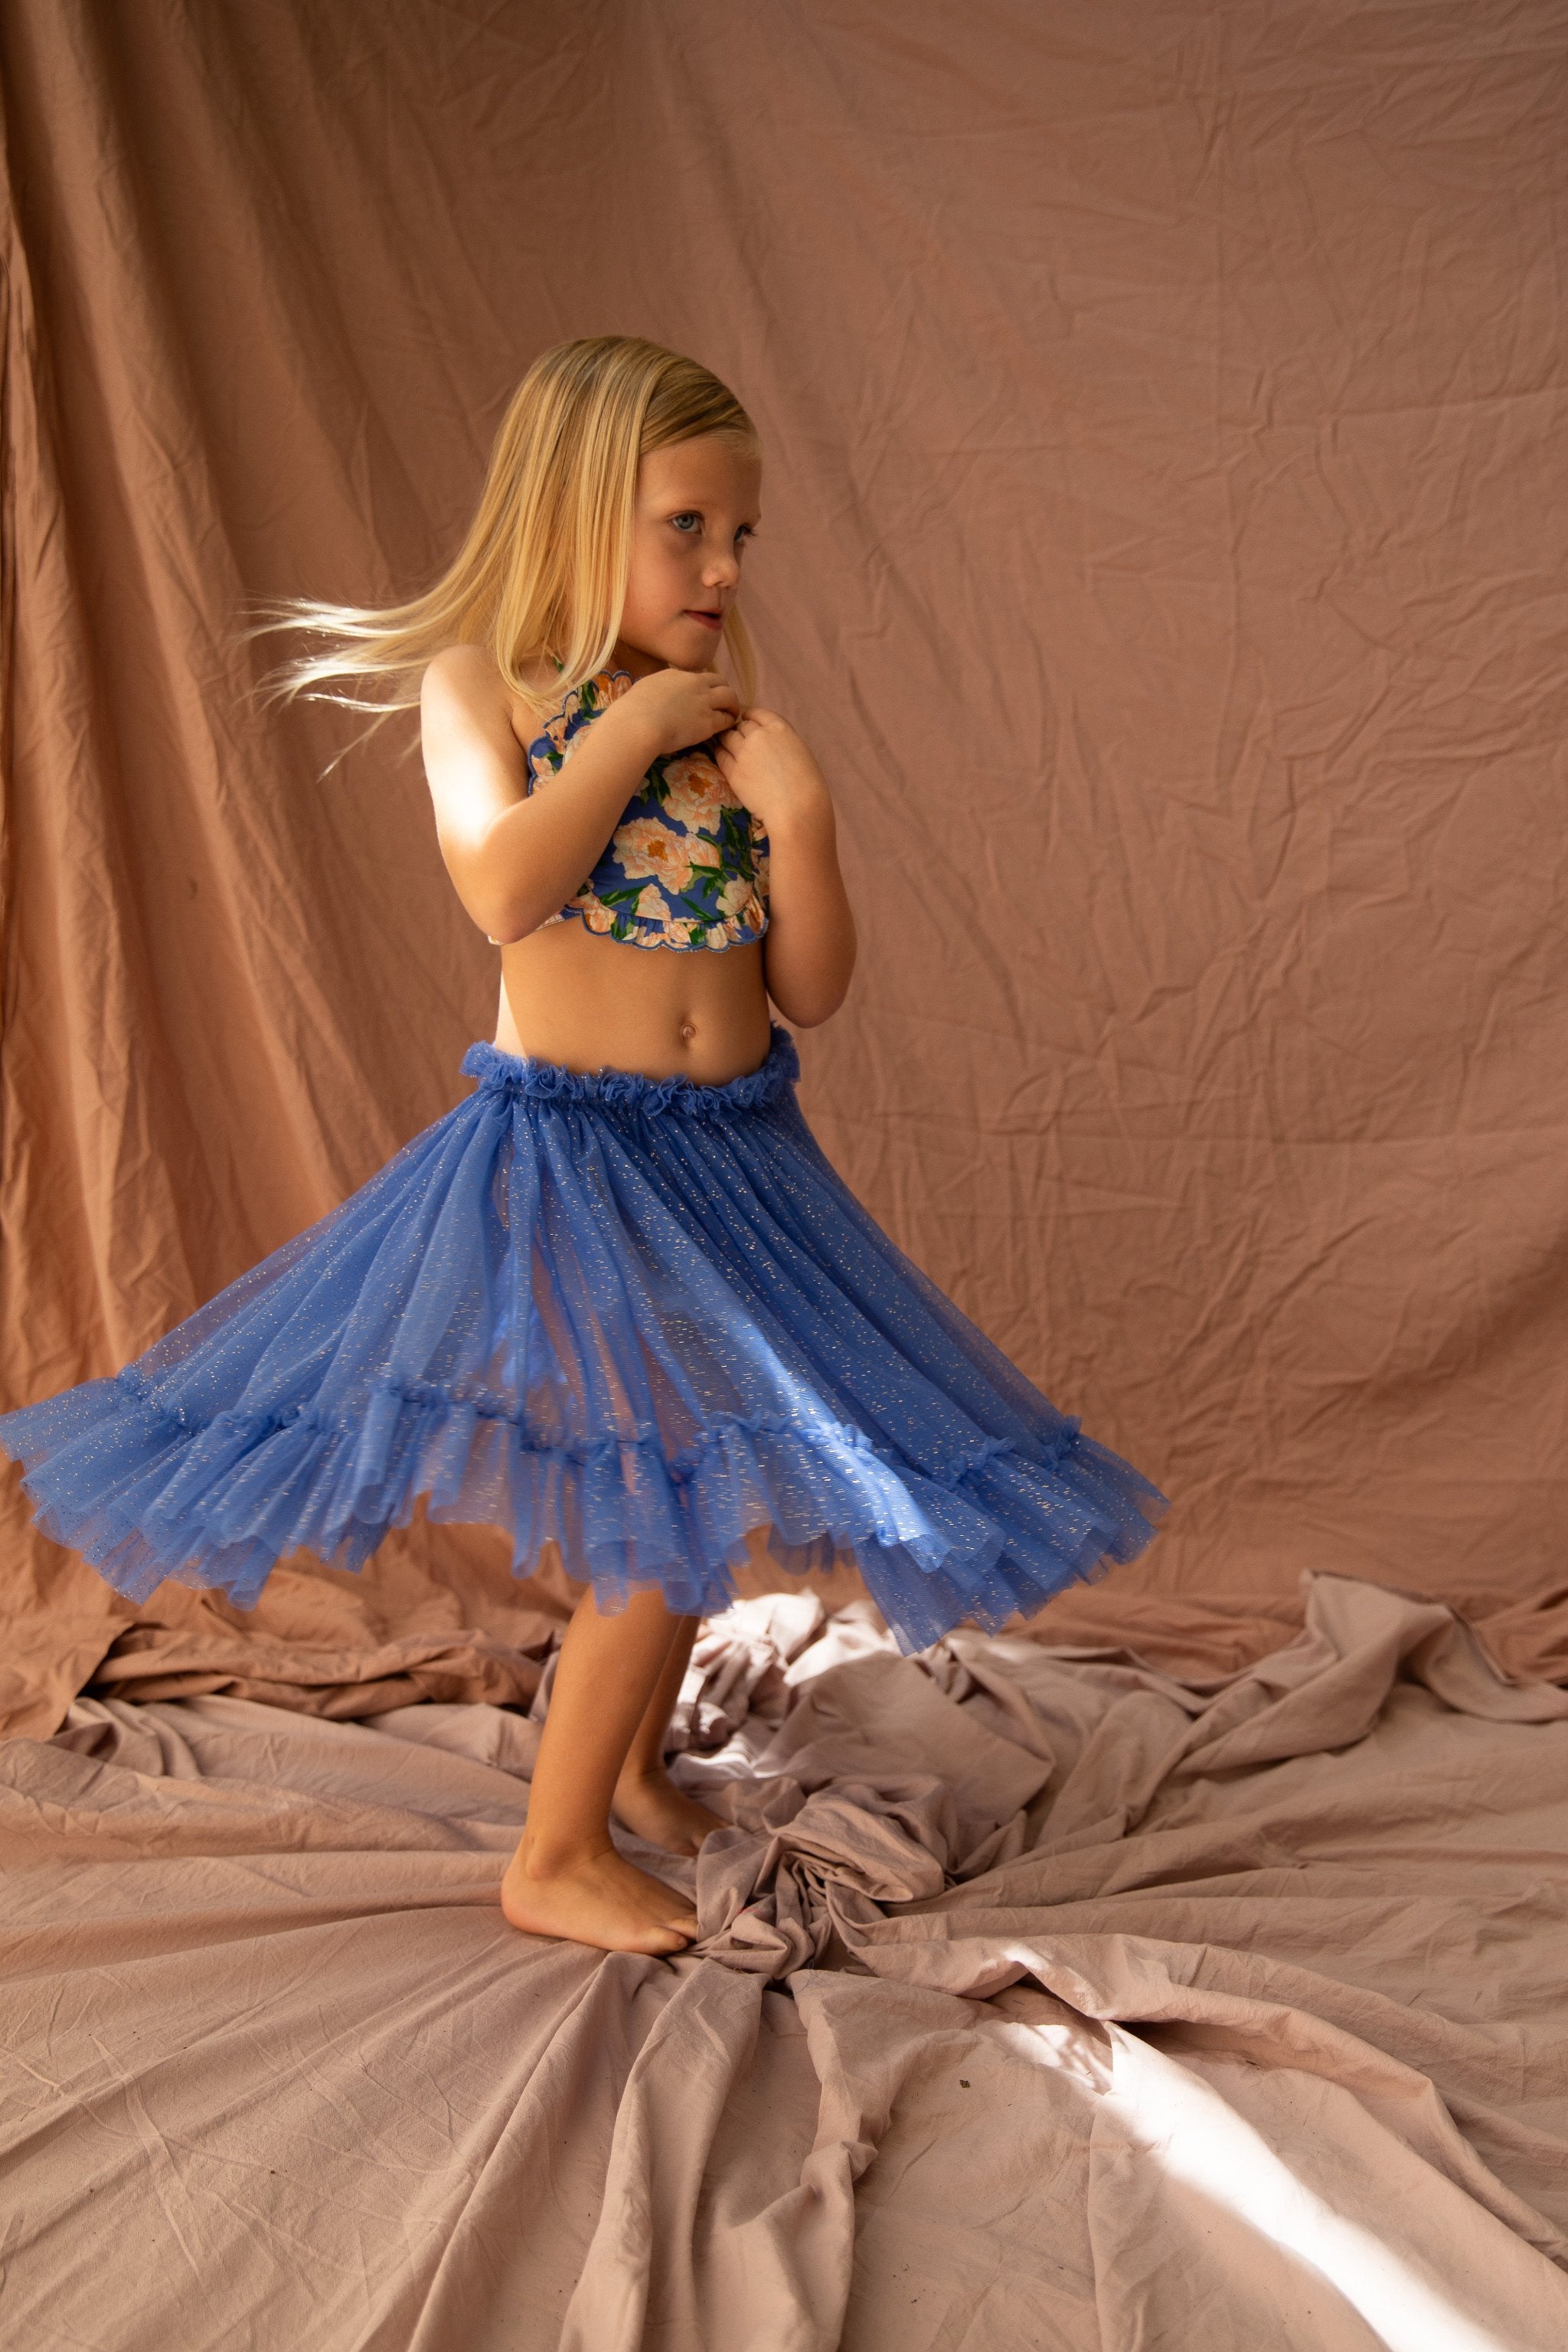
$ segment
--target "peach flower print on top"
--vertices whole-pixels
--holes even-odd
[[[690,884],[693,862],[691,841],[669,831],[655,818],[639,818],[620,826],[614,838],[616,860],[629,881],[652,876],[670,893],[681,894]]]
[[[722,773],[708,755],[686,753],[664,762],[664,780],[668,789],[662,804],[665,816],[691,829],[715,829],[727,797]]]

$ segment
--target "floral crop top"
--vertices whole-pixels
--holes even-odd
[[[647,772],[593,872],[560,911],[545,919],[546,925],[578,917],[590,931],[642,947],[720,950],[760,939],[767,928],[767,836],[759,821],[730,798],[709,740],[657,760]],[[573,691],[527,751],[531,794],[562,769],[583,729],[635,683],[628,672],[602,671]]]

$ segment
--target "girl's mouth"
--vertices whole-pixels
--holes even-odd
[[[721,630],[722,626],[723,614],[719,612],[710,612],[695,608],[687,608],[687,616],[696,619],[715,631]]]

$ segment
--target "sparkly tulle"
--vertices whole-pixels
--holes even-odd
[[[763,1068],[721,1087],[606,1072],[590,1077],[475,1045],[463,1060],[478,1088],[327,1217],[243,1276],[122,1371],[0,1419],[0,1446],[21,1462],[39,1523],[134,1600],[168,1577],[252,1604],[279,1556],[297,1547],[356,1570],[423,1495],[433,1519],[501,1524],[523,1573],[551,1538],[606,1608],[655,1585],[676,1611],[709,1613],[728,1604],[751,1530],[767,1527],[773,1555],[796,1571],[850,1552],[903,1648],[920,1648],[964,1618],[989,1629],[1147,1543],[1164,1500],[1145,1479],[1055,1409],[893,1244],[833,1172],[798,1111],[794,1044],[778,1029]]]

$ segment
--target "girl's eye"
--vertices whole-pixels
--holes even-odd
[[[685,526],[693,525],[700,532],[702,520],[700,514],[693,510],[686,510],[670,518],[674,527],[684,535],[691,535]],[[754,526],[739,526],[735,534],[737,541],[745,541],[754,539],[758,534]]]
[[[679,530],[688,523],[700,525],[700,516],[689,510],[671,518],[673,524]]]

